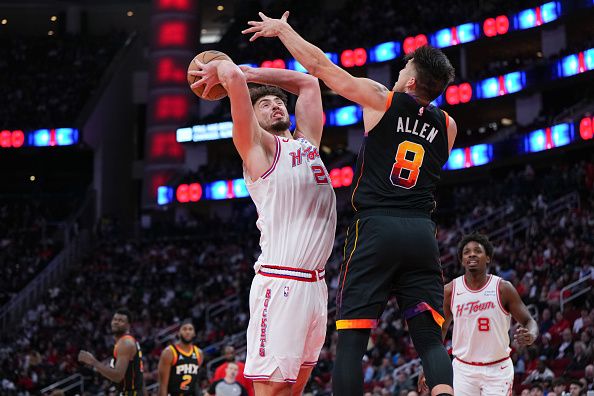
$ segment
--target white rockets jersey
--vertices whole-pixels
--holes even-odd
[[[261,233],[260,242],[261,253],[254,267],[257,274],[261,265],[269,265],[299,268],[310,270],[323,269],[332,251],[335,236],[336,222],[336,198],[328,173],[319,155],[318,149],[303,138],[295,139],[275,137],[276,143],[276,153],[270,169],[254,182],[243,169],[247,188],[258,212],[257,226]]]
[[[453,280],[453,285],[451,303],[451,310],[454,322],[453,329],[452,351],[453,355],[465,362],[476,363],[489,363],[508,357],[511,349],[509,346],[510,342],[509,333],[511,321],[511,316],[502,306],[499,294],[499,285],[502,279],[493,275],[488,275],[487,284],[478,290],[472,290],[467,286],[463,275]]]

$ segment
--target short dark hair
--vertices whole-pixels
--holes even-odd
[[[253,105],[261,98],[268,95],[272,95],[276,96],[282,100],[286,107],[288,107],[288,98],[284,91],[277,87],[273,86],[264,85],[250,84],[249,89],[250,96],[252,105]]]
[[[430,101],[434,100],[442,94],[447,86],[454,80],[455,70],[446,55],[439,49],[427,45],[420,47],[405,57],[405,63],[412,59],[417,75],[416,91],[417,95]]]
[[[117,314],[123,315],[127,317],[128,322],[131,323],[132,321],[132,316],[130,312],[127,308],[123,307],[120,308],[119,308],[115,311],[114,315]]]
[[[487,236],[483,234],[475,232],[475,233],[465,235],[459,243],[458,246],[458,258],[460,262],[462,262],[463,248],[470,242],[476,242],[483,246],[486,252],[486,255],[490,258],[494,257],[493,256],[494,247]]]
[[[539,383],[534,383],[536,384],[532,384],[530,388],[531,390],[537,388],[535,389],[540,389],[538,390],[542,391],[544,390],[542,385]]]
[[[193,326],[194,327],[195,327],[192,319],[191,318],[187,318],[180,322],[180,328],[188,324]]]

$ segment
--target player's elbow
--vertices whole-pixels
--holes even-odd
[[[237,86],[246,84],[245,76],[241,70],[237,66],[233,65],[235,67],[229,67],[224,69],[218,78],[229,88],[226,89],[232,89]]]
[[[117,383],[122,382],[125,376],[125,371],[124,373],[116,372],[112,379],[114,383],[115,382]]]
[[[306,91],[317,95],[321,94],[321,91],[319,82],[318,78],[315,77],[307,74],[300,85],[299,95],[305,92]]]

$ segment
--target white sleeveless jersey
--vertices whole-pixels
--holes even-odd
[[[509,333],[511,321],[511,316],[502,306],[499,294],[499,285],[502,279],[493,275],[489,275],[486,285],[478,290],[472,290],[467,286],[463,276],[456,278],[453,282],[451,305],[451,310],[454,322],[453,330],[452,351],[453,355],[465,362],[478,363],[489,363],[508,357],[511,349],[509,346],[510,342]]]
[[[296,139],[280,138],[276,136],[276,152],[272,166],[257,181],[252,181],[244,168],[244,177],[247,188],[258,212],[257,226],[261,233],[260,242],[261,253],[254,267],[257,274],[261,265],[269,265],[298,268],[309,270],[323,269],[332,251],[335,236],[336,222],[336,198],[328,173],[319,156],[318,149],[303,138]]]

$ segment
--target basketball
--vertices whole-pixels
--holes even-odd
[[[188,72],[192,70],[198,70],[198,67],[194,61],[194,58],[205,64],[213,60],[227,60],[232,61],[232,59],[224,53],[216,50],[209,50],[200,53],[193,58],[188,67]],[[192,90],[197,96],[203,99],[214,101],[215,100],[219,100],[227,96],[227,93],[221,84],[218,84],[212,88],[206,97],[202,96],[205,86],[203,85]],[[188,75],[187,80],[190,85],[199,80],[199,76]]]

